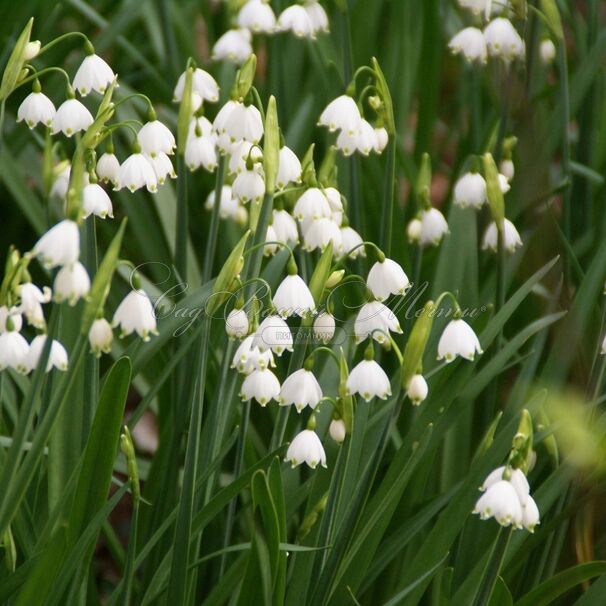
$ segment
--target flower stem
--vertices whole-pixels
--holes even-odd
[[[391,255],[392,233],[394,208],[396,152],[397,147],[395,135],[393,135],[389,143],[389,150],[388,163],[383,200],[383,209],[381,225],[381,234],[380,241],[382,249],[388,257]]]
[[[483,574],[483,578],[477,594],[473,603],[474,606],[486,606],[489,602],[495,586],[496,581],[503,563],[505,557],[506,551],[512,532],[511,528],[500,528],[492,550],[490,557]]]
[[[202,277],[202,284],[207,283],[211,279],[214,258],[215,256],[218,233],[220,213],[220,208],[225,171],[226,159],[226,155],[221,155],[219,161],[216,176],[214,195],[214,203],[212,211],[211,221],[207,244]]]
[[[176,229],[175,252],[175,265],[179,275],[180,280],[187,281],[187,253],[188,231],[188,211],[187,188],[187,171],[183,154],[179,154],[177,158],[177,171],[178,175],[177,186],[177,218]]]

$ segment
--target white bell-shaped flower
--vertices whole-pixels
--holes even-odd
[[[80,252],[80,239],[78,225],[73,221],[65,219],[52,227],[40,238],[34,247],[32,252],[46,268],[50,269],[55,267],[74,263],[78,260]]]
[[[238,372],[248,375],[255,369],[263,369],[275,366],[272,349],[268,349],[262,352],[258,347],[254,346],[254,335],[248,335],[242,342],[237,349],[232,360],[231,367],[237,369]]]
[[[292,274],[285,277],[278,287],[273,297],[273,303],[278,313],[284,318],[294,315],[301,317],[312,314],[315,309],[315,303],[312,294],[307,285],[300,276],[296,274]]]
[[[25,121],[30,129],[34,128],[39,123],[48,127],[52,126],[56,111],[55,106],[49,98],[41,92],[32,92],[25,98],[19,107],[17,113],[17,122]]]
[[[78,132],[85,131],[93,123],[94,119],[90,112],[81,102],[76,99],[67,99],[58,107],[54,117],[52,131],[54,135],[62,131],[68,138]]]
[[[316,339],[325,344],[331,341],[334,336],[336,328],[336,324],[334,316],[327,312],[321,312],[315,319],[313,325],[313,332]]]
[[[245,203],[249,202],[260,203],[265,193],[265,180],[258,170],[254,168],[242,171],[236,178],[232,186],[232,194],[239,199],[241,203]]]
[[[251,43],[251,34],[249,30],[245,28],[229,30],[221,36],[213,46],[211,56],[214,61],[226,60],[236,64],[241,64],[248,58],[253,51]]]
[[[487,59],[487,50],[486,41],[483,33],[480,29],[473,27],[467,27],[456,34],[449,42],[448,47],[452,53],[456,55],[461,54],[465,58],[467,62],[471,63],[475,61],[485,63]]]
[[[555,60],[556,54],[556,47],[551,39],[547,38],[542,41],[539,48],[539,53],[542,61],[545,65],[549,65]]]
[[[155,193],[157,189],[158,180],[153,167],[145,155],[139,152],[135,152],[128,157],[122,164],[119,171],[116,185],[114,190],[117,191],[125,187],[133,192],[144,187],[151,193]]]
[[[184,157],[186,165],[192,172],[201,166],[207,171],[212,172],[216,169],[218,161],[216,149],[216,141],[214,135],[204,135],[198,136],[194,135],[187,138]]]
[[[53,340],[51,346],[47,362],[45,372],[49,372],[53,367],[65,372],[68,368],[68,355],[66,350],[62,344],[57,340]],[[46,335],[37,335],[30,344],[25,360],[25,364],[27,368],[27,372],[31,372],[38,366],[44,347],[47,337]]]
[[[320,3],[316,0],[305,0],[303,6],[309,17],[312,23],[314,32],[316,33],[321,31],[327,33],[329,32],[329,21],[326,12]]]
[[[345,94],[336,98],[328,104],[321,114],[318,123],[321,126],[325,126],[332,132],[338,129],[344,131],[350,135],[356,133],[359,129],[362,118],[356,102],[351,96]]]
[[[304,243],[303,248],[308,251],[319,249],[323,251],[330,242],[332,242],[334,255],[338,256],[343,248],[342,238],[340,229],[335,222],[327,218],[321,218],[317,220],[312,220],[308,227],[304,233]]]
[[[493,484],[477,501],[474,508],[473,513],[478,514],[483,521],[492,517],[502,526],[508,526],[512,525],[517,528],[521,528],[523,519],[522,508],[516,492],[512,484],[504,479]]]
[[[27,43],[23,52],[23,57],[24,61],[30,61],[38,55],[41,48],[41,40],[35,40]]]
[[[234,102],[223,123],[223,127],[221,131],[229,135],[232,141],[238,141],[243,140],[255,144],[259,143],[263,135],[263,124],[262,117],[258,109],[253,105],[247,105],[238,102]],[[214,125],[216,130],[216,120]]]
[[[135,332],[145,341],[150,340],[150,335],[157,334],[156,319],[154,308],[147,294],[141,289],[137,289],[129,292],[119,305],[114,314],[112,322],[112,327],[119,327],[121,332],[120,336],[124,337]]]
[[[271,7],[267,1],[263,0],[248,0],[240,10],[237,17],[237,23],[240,28],[246,28],[255,33],[273,33],[276,26],[276,17]]]
[[[522,526],[530,532],[533,533],[536,525],[540,524],[540,513],[537,505],[534,499],[530,496],[528,496],[528,500],[526,504],[522,508]]]
[[[249,330],[249,323],[246,311],[242,309],[235,308],[231,310],[226,319],[226,333],[231,338],[236,338],[240,339],[246,336]]]
[[[19,307],[14,307],[10,309],[6,305],[0,306],[0,333],[8,332],[7,321],[10,317],[11,330],[17,332],[21,331],[23,323],[21,314],[19,312]]]
[[[342,419],[332,419],[329,428],[329,434],[332,439],[339,444],[343,443],[347,434],[345,423]]]
[[[522,506],[525,506],[528,502],[530,490],[529,484],[525,474],[521,469],[515,469],[502,466],[492,471],[486,478],[480,488],[481,491],[484,492],[497,482],[503,480],[511,482],[517,494]]]
[[[499,169],[500,173],[506,178],[508,182],[512,181],[515,175],[515,167],[513,161],[510,159],[505,159],[501,161]]]
[[[86,297],[90,289],[91,283],[88,273],[85,268],[80,262],[73,263],[75,264],[63,266],[58,272],[55,278],[53,286],[53,292],[55,301],[60,302],[67,301],[69,305],[73,306],[77,303],[79,299]]]
[[[279,210],[273,209],[272,224],[276,237],[276,241],[292,246],[299,242],[299,236],[296,223],[293,217],[285,210]]]
[[[240,206],[238,199],[233,196],[231,186],[227,185],[223,185],[220,196],[219,214],[221,219],[226,219],[230,218],[235,220]],[[205,210],[213,210],[215,203],[215,192],[211,191],[207,197],[205,203]]]
[[[21,284],[18,288],[20,303],[16,310],[25,316],[30,325],[40,329],[45,327],[45,322],[42,304],[48,303],[51,299],[52,293],[51,289],[44,286],[42,290],[30,282]]]
[[[50,197],[53,198],[55,197],[61,200],[65,200],[67,195],[71,171],[71,165],[68,163],[54,179],[50,192]],[[88,173],[85,173],[85,183],[88,179]]]
[[[291,5],[281,12],[278,19],[277,26],[278,31],[291,31],[297,38],[306,38],[315,39],[315,27],[310,16],[303,6],[299,5]]]
[[[114,185],[117,181],[120,166],[120,164],[115,154],[106,152],[100,156],[97,162],[95,171],[100,181],[106,183],[110,182]]]
[[[304,192],[298,199],[294,206],[293,213],[296,219],[300,221],[315,220],[322,218],[331,218],[331,209],[328,201],[324,193],[318,187],[311,187]]]
[[[423,229],[421,220],[417,218],[413,218],[408,224],[406,228],[406,232],[409,242],[420,242]]]
[[[491,21],[484,30],[484,36],[489,55],[508,61],[524,57],[525,51],[525,47],[524,42],[510,21],[502,16]]]
[[[381,344],[387,342],[389,331],[399,334],[403,333],[398,320],[392,311],[382,303],[378,301],[372,301],[363,305],[357,315],[354,324],[354,332],[357,344],[361,342],[367,338],[371,337]]]
[[[84,219],[94,214],[104,220],[108,216],[113,218],[113,208],[111,200],[108,195],[102,187],[96,183],[90,183],[83,188],[83,203]]]
[[[421,245],[438,245],[442,239],[449,231],[447,221],[441,212],[435,208],[430,208],[421,212],[421,232],[419,241]]]
[[[267,257],[272,256],[276,254],[279,248],[277,241],[277,236],[275,230],[272,225],[269,225],[266,232],[265,245],[263,249],[263,254]]]
[[[339,226],[341,226],[343,221],[343,203],[341,194],[335,187],[325,187],[323,192],[328,202],[331,212],[331,219]]]
[[[280,357],[285,350],[293,351],[293,337],[290,329],[287,323],[278,315],[270,315],[261,322],[254,336],[253,346],[258,347],[261,352],[270,349]]]
[[[445,328],[439,340],[438,347],[438,360],[452,361],[458,356],[471,361],[474,359],[475,355],[483,353],[480,343],[473,329],[463,319],[452,319]]]
[[[192,79],[192,91],[196,93],[202,101],[208,101],[215,104],[219,99],[219,88],[217,83],[213,77],[207,72],[199,67],[193,70]],[[182,100],[185,83],[185,72],[180,75],[173,93],[173,100],[178,102]]]
[[[512,254],[517,248],[522,246],[522,240],[514,224],[507,219],[504,219],[503,230],[503,241],[505,250]],[[485,231],[482,242],[482,248],[486,250],[487,249],[493,252],[497,252],[498,248],[498,230],[495,222],[492,222]]]
[[[505,194],[509,192],[511,188],[511,186],[506,176],[502,174],[498,174],[498,180],[500,188],[502,193]]]
[[[113,71],[106,61],[95,54],[90,54],[83,60],[74,77],[73,82],[73,86],[83,98],[92,90],[104,94],[108,86],[113,82],[115,75]]]
[[[346,386],[349,395],[358,394],[366,401],[370,401],[374,396],[384,400],[391,395],[391,389],[389,379],[385,372],[375,360],[370,360],[364,359],[357,364],[352,370],[348,376]]]
[[[488,17],[493,14],[497,14],[502,12],[510,7],[508,0],[458,0],[459,5],[464,8],[468,9],[475,15],[483,15]]]
[[[147,154],[153,158],[161,152],[169,155],[173,154],[176,146],[175,138],[172,132],[163,123],[155,119],[144,124],[137,134],[137,139],[143,153]]]
[[[29,344],[21,334],[15,330],[0,333],[0,371],[8,368],[12,368],[22,375],[28,372],[27,358],[29,350]]]
[[[263,369],[254,369],[244,380],[241,387],[240,396],[243,401],[254,399],[263,407],[267,405],[272,399],[278,399],[280,391],[280,383],[276,376],[269,368]]]
[[[429,391],[427,383],[422,374],[415,374],[410,380],[408,384],[406,394],[413,405],[417,406],[426,399]]]
[[[279,396],[278,401],[281,406],[285,406],[294,405],[296,409],[299,413],[308,405],[312,410],[316,408],[323,395],[322,390],[314,374],[309,370],[302,368],[289,375],[282,384]]]
[[[471,172],[462,176],[456,183],[454,187],[454,193],[453,200],[455,204],[463,208],[469,206],[475,209],[481,208],[485,203],[487,199],[486,182],[484,178],[479,173]]]
[[[292,150],[286,146],[284,146],[280,149],[279,156],[279,163],[278,172],[276,178],[276,185],[277,189],[283,189],[290,183],[299,183],[301,179],[302,168],[300,160]]]
[[[286,462],[290,462],[293,468],[305,462],[310,468],[315,469],[319,464],[326,469],[326,457],[324,449],[318,436],[313,430],[305,429],[295,436],[295,437],[288,447],[285,459]]]
[[[113,331],[109,322],[104,318],[98,318],[93,322],[89,331],[88,336],[91,352],[98,357],[103,353],[110,353],[113,341]]]
[[[410,286],[410,282],[404,271],[400,265],[391,259],[384,258],[382,262],[378,261],[374,264],[369,272],[367,279],[367,286],[377,300],[382,301],[386,299],[391,295],[404,295],[406,291]]]
[[[357,151],[367,157],[377,146],[376,136],[373,126],[361,117],[358,129],[352,132],[346,130],[342,130],[336,140],[336,147],[346,156],[350,156]]]
[[[374,151],[379,154],[383,152],[389,142],[389,136],[386,128],[382,127],[374,128],[375,136],[375,146]]]
[[[156,175],[159,185],[163,185],[168,177],[174,179],[177,177],[170,157],[165,152],[158,152],[154,157],[144,154],[151,165]]]
[[[243,140],[232,144],[230,152],[230,156],[228,166],[228,174],[234,174],[236,175],[245,170],[246,170],[247,162],[258,164],[262,163],[263,158],[261,149],[256,144]]]
[[[366,253],[363,245],[363,240],[358,232],[348,225],[341,227],[342,247],[342,253],[352,259],[356,259],[358,256],[365,257]]]

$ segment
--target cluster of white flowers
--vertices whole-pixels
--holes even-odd
[[[478,514],[482,520],[493,518],[502,526],[512,526],[517,529],[525,529],[533,533],[534,529],[540,522],[540,515],[536,502],[529,493],[530,491],[528,481],[522,470],[503,466],[492,471],[479,489],[484,493],[478,500],[472,513]]]

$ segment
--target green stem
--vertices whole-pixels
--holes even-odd
[[[506,551],[512,532],[511,528],[504,529],[500,528],[496,539],[488,562],[484,571],[483,578],[477,594],[473,603],[474,606],[485,606],[489,603],[501,568],[505,557]]]
[[[395,135],[391,135],[390,138],[388,156],[388,163],[383,200],[383,210],[381,222],[381,232],[380,241],[382,249],[389,258],[391,256],[391,252],[394,211],[396,152],[397,147]]]
[[[91,44],[89,39],[86,35],[81,32],[77,31],[71,31],[59,36],[45,45],[41,47],[36,57],[37,58],[39,57],[48,50],[57,44],[68,38],[76,36],[82,38],[86,43]]]
[[[187,281],[187,254],[188,232],[188,224],[187,173],[184,156],[180,153],[177,158],[177,172],[178,176],[177,185],[177,218],[175,248],[175,264],[180,280]]]
[[[212,211],[211,222],[207,243],[202,278],[202,284],[207,283],[211,279],[213,265],[216,249],[218,235],[220,214],[220,208],[225,171],[226,159],[226,155],[221,155],[219,161],[216,176],[214,195],[214,203]]]

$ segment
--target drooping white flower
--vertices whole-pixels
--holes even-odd
[[[458,356],[471,361],[474,359],[476,353],[481,355],[483,352],[480,343],[473,329],[463,319],[452,319],[445,328],[440,338],[438,345],[438,361],[443,359],[447,362],[451,362]]]
[[[50,192],[50,197],[56,197],[61,200],[65,200],[68,191],[71,169],[71,165],[67,162],[63,169],[58,173],[53,182]],[[85,183],[88,178],[87,173],[85,173]]]
[[[90,183],[83,188],[83,204],[84,218],[86,218],[93,214],[103,219],[104,219],[108,216],[113,218],[113,209],[111,201],[108,195],[102,187],[96,183]]]
[[[262,406],[266,406],[273,398],[277,400],[280,392],[280,383],[275,375],[268,367],[264,369],[255,369],[246,377],[242,384],[240,395],[243,401],[254,399]]]
[[[540,513],[537,505],[534,499],[530,496],[528,496],[528,500],[525,506],[522,507],[522,526],[530,532],[533,533],[536,525],[540,524]]]
[[[248,170],[244,170],[237,176],[232,185],[232,194],[239,199],[241,203],[253,202],[257,203],[261,202],[265,193],[265,180],[258,170],[254,169]]]
[[[10,309],[4,305],[0,307],[0,333],[8,332],[7,325],[7,321],[9,317],[12,323],[12,328],[10,329],[18,332],[22,329],[22,317],[17,306]]]
[[[236,175],[245,170],[246,170],[247,162],[251,162],[260,166],[263,160],[262,151],[257,145],[247,141],[243,140],[232,144],[230,152],[230,156],[228,166],[228,174],[234,174]]]
[[[376,138],[375,130],[370,123],[361,117],[359,124],[358,129],[350,133],[348,130],[342,130],[336,140],[336,146],[345,156],[349,156],[357,151],[366,156],[376,149],[378,145]]]
[[[314,319],[313,328],[314,337],[325,344],[329,342],[334,337],[336,326],[335,319],[333,315],[327,312],[322,312]]]
[[[423,232],[421,219],[415,218],[408,223],[406,230],[407,237],[410,242],[418,242],[421,240],[422,230]]]
[[[539,52],[542,62],[546,65],[551,64],[554,60],[556,56],[556,47],[551,39],[547,38],[542,41],[539,48]]]
[[[503,230],[504,249],[510,253],[514,253],[517,248],[522,246],[522,241],[518,232],[513,223],[507,219],[504,219]],[[492,222],[485,231],[482,243],[482,248],[490,250],[493,252],[497,252],[498,248],[498,230],[495,222]]]
[[[386,128],[382,127],[374,128],[375,135],[375,139],[376,143],[374,151],[379,154],[383,152],[387,145],[389,141],[389,136]]]
[[[227,134],[234,141],[238,141],[243,140],[255,144],[259,143],[263,135],[263,124],[262,117],[258,109],[253,105],[247,105],[235,101],[226,117],[221,131]],[[216,127],[216,120],[214,126]]]
[[[203,116],[196,116],[192,118],[189,125],[187,137],[198,136],[209,136],[213,135],[213,125],[207,117]]]
[[[247,28],[229,30],[220,37],[214,45],[212,49],[212,59],[215,61],[227,60],[234,63],[239,64],[244,62],[252,52],[251,35]]]
[[[340,445],[345,439],[347,433],[345,424],[342,419],[332,419],[329,428],[329,434],[332,439]]]
[[[231,186],[227,185],[223,185],[220,196],[219,211],[220,218],[225,219],[230,218],[235,220],[239,206],[239,201],[232,194]],[[205,203],[205,210],[213,210],[215,203],[215,192],[211,191],[207,197]]]
[[[343,216],[343,203],[340,192],[335,187],[325,187],[323,192],[328,202],[331,212],[331,218],[338,226],[342,226]]]
[[[6,368],[12,368],[23,375],[28,372],[27,357],[29,350],[29,345],[23,336],[16,330],[14,330],[0,333],[0,371]]]
[[[273,210],[272,224],[276,238],[275,240],[291,246],[299,242],[299,237],[296,223],[293,217],[285,210]]]
[[[53,286],[53,292],[55,301],[60,302],[66,301],[72,306],[76,304],[78,300],[85,297],[89,292],[91,283],[88,273],[85,268],[80,262],[73,263],[75,264],[63,266],[56,275]]]
[[[328,201],[322,190],[316,187],[311,187],[304,192],[299,198],[295,204],[293,211],[295,218],[300,221],[315,220],[322,218],[331,218],[331,209]]]
[[[161,152],[168,155],[173,154],[176,146],[175,138],[172,132],[159,120],[155,119],[144,124],[137,134],[137,139],[142,151],[153,158]]]
[[[456,55],[461,54],[470,63],[477,61],[485,64],[487,58],[487,50],[486,41],[483,33],[480,29],[473,27],[467,27],[456,34],[450,41],[448,46],[452,53]]]
[[[461,7],[469,9],[475,15],[485,15],[497,14],[509,8],[509,4],[508,0],[458,0],[458,2]]]
[[[41,92],[32,92],[25,98],[18,108],[17,117],[17,122],[25,121],[25,122],[31,130],[39,123],[48,127],[52,126],[56,111],[55,106],[49,98]]]
[[[326,469],[326,458],[324,449],[318,435],[312,430],[306,429],[297,434],[290,444],[287,450],[285,461],[290,462],[293,468],[305,462],[310,468],[315,469],[319,464]]]
[[[364,247],[360,245],[363,243],[362,238],[358,232],[348,225],[341,227],[342,247],[342,252],[344,256],[348,253],[348,257],[355,260],[358,256],[363,257],[367,256]],[[349,251],[354,251],[350,253]]]
[[[314,374],[309,370],[302,368],[289,375],[283,383],[279,394],[278,401],[281,406],[294,405],[296,409],[299,413],[308,405],[312,410],[316,408],[323,395],[322,390]]]
[[[110,353],[113,340],[113,331],[109,322],[104,318],[97,318],[92,324],[88,334],[88,337],[92,353],[99,357],[103,353]]]
[[[419,241],[421,245],[438,245],[442,239],[449,231],[447,221],[441,212],[435,208],[431,208],[422,211],[420,219],[421,223],[421,232]]]
[[[186,142],[184,158],[186,164],[192,172],[201,166],[207,171],[212,172],[217,168],[217,162],[216,141],[214,135],[210,134],[202,134],[199,136],[195,134],[189,136]]]
[[[315,304],[312,294],[307,285],[299,275],[295,274],[293,275],[287,275],[279,285],[273,297],[273,303],[278,313],[284,318],[294,315],[303,317],[314,312]]]
[[[517,528],[521,528],[523,519],[522,508],[516,492],[512,484],[504,479],[493,484],[478,500],[474,508],[473,513],[478,514],[483,521],[492,517],[503,526],[508,526],[512,525]]]
[[[263,249],[263,254],[268,257],[276,254],[278,250],[277,237],[274,227],[272,225],[268,225],[265,241],[266,243]]]
[[[501,191],[504,194],[510,191],[511,187],[508,180],[506,176],[502,174],[498,174],[498,180]]]
[[[469,206],[475,209],[481,208],[485,203],[487,199],[486,195],[486,181],[479,173],[471,172],[462,176],[456,183],[454,187],[454,193],[453,200],[455,204],[463,208]]]
[[[509,468],[502,466],[492,471],[485,479],[480,489],[483,493],[487,490],[494,484],[502,480],[509,481],[514,488],[522,506],[524,506],[528,503],[530,489],[528,481],[524,472],[520,469]]]
[[[253,370],[258,369],[262,370],[275,365],[272,350],[268,349],[262,352],[259,348],[253,345],[254,341],[254,335],[250,335],[244,339],[235,352],[232,362],[231,367],[236,369],[243,374],[250,374]]]
[[[413,405],[417,406],[426,399],[429,391],[427,383],[422,374],[415,374],[409,381],[406,394]]]
[[[58,340],[53,340],[51,345],[46,367],[45,372],[49,372],[53,367],[65,372],[68,368],[68,355],[63,345]],[[44,347],[47,337],[46,335],[37,335],[30,344],[25,360],[25,364],[27,368],[27,372],[31,372],[38,366]]]
[[[130,155],[122,164],[118,173],[117,182],[113,190],[117,191],[125,187],[133,192],[144,187],[151,193],[156,193],[158,181],[154,169],[145,155],[139,152]]]
[[[276,26],[276,17],[269,3],[263,0],[248,0],[240,10],[237,17],[237,23],[240,28],[246,28],[256,33],[273,33]]]
[[[326,12],[320,3],[316,0],[305,0],[303,6],[309,17],[312,23],[314,34],[321,31],[327,33],[329,32],[329,24]]]
[[[95,171],[100,181],[105,183],[110,182],[114,184],[117,182],[120,164],[116,156],[112,153],[104,152],[97,162]]]
[[[258,347],[261,352],[270,349],[280,357],[285,350],[293,351],[293,336],[287,323],[278,315],[270,315],[261,322],[254,336],[253,346]]]
[[[115,76],[113,70],[102,58],[95,54],[92,54],[85,57],[77,71],[73,81],[73,88],[78,91],[80,95],[85,97],[92,89],[104,95],[107,87],[113,82]]]
[[[513,161],[510,159],[505,159],[501,161],[499,169],[500,173],[505,176],[505,177],[509,182],[514,178],[515,174],[515,167]]]
[[[306,38],[315,39],[315,27],[310,16],[303,6],[299,5],[292,5],[283,10],[279,16],[277,24],[277,29],[282,32],[291,31],[297,38]]]
[[[175,179],[177,176],[170,158],[165,152],[158,152],[154,157],[144,154],[151,165],[156,175],[159,185],[163,185],[167,178]]]
[[[342,250],[343,246],[341,232],[336,223],[330,219],[326,218],[321,218],[316,220],[312,220],[303,235],[304,242],[303,249],[310,251],[319,249],[323,251],[331,241],[333,245],[333,252],[337,257]]]
[[[219,88],[217,83],[213,77],[207,72],[199,67],[193,70],[192,79],[192,92],[194,92],[200,97],[201,101],[208,101],[215,104],[219,99]],[[173,101],[181,101],[185,85],[185,79],[186,75],[185,72],[180,75],[174,90],[173,95]]]
[[[55,134],[62,132],[69,138],[76,133],[84,131],[93,123],[94,119],[90,112],[81,102],[76,99],[67,99],[58,107],[53,120],[52,132]]]
[[[369,272],[367,279],[367,286],[377,300],[382,301],[388,298],[390,294],[397,295],[403,295],[410,286],[410,282],[404,271],[400,265],[391,259],[385,258],[382,262],[378,261],[374,264]]]
[[[283,189],[290,183],[296,183],[300,182],[302,169],[301,162],[293,151],[285,145],[280,149],[279,156],[279,163],[278,172],[276,178],[276,187],[279,189]]]
[[[42,305],[50,301],[52,294],[51,288],[45,287],[42,290],[32,283],[28,282],[20,285],[18,288],[20,303],[16,310],[26,316],[28,323],[36,328],[45,328],[45,321]]]
[[[362,118],[356,102],[351,96],[345,94],[336,98],[328,104],[321,114],[318,123],[321,126],[325,126],[332,132],[338,129],[352,135],[359,130],[360,124]]]
[[[245,310],[235,308],[231,310],[226,319],[226,332],[229,337],[241,339],[247,335],[249,328],[249,324],[248,317]]]
[[[514,27],[508,19],[500,17],[491,21],[484,30],[484,36],[487,48],[490,56],[500,58],[506,61],[509,61],[523,57],[525,53],[525,47],[524,42]]]
[[[41,40],[34,40],[27,43],[23,52],[23,61],[30,61],[38,55],[41,48]]]
[[[112,322],[112,327],[120,327],[121,335],[119,336],[124,337],[135,332],[145,341],[149,340],[151,334],[157,334],[156,322],[156,318],[153,306],[147,294],[141,289],[137,289],[129,292],[119,305],[114,314]]]
[[[365,360],[361,361],[353,368],[348,377],[346,385],[347,389],[349,395],[358,394],[363,397],[366,402],[370,401],[374,396],[384,400],[391,395],[391,389],[389,380],[385,372],[375,360]]]
[[[392,311],[382,303],[378,301],[371,301],[362,306],[356,317],[354,325],[354,332],[357,344],[369,337],[373,338],[379,343],[387,342],[389,333],[390,332],[401,334],[402,332],[398,319]]]
[[[49,269],[62,265],[72,264],[78,260],[80,252],[80,239],[78,225],[73,221],[66,219],[51,227],[38,241],[32,251],[33,255],[38,257],[44,266]]]

